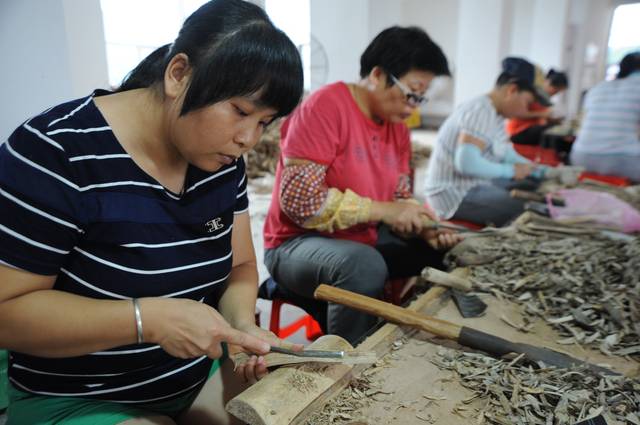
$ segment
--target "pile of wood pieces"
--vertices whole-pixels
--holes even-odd
[[[480,354],[441,348],[438,353],[438,358],[432,361],[438,367],[456,372],[460,377],[461,384],[476,394],[462,403],[469,403],[478,397],[487,402],[478,414],[476,423],[507,424],[570,424],[601,414],[606,418],[621,421],[612,423],[640,424],[640,381],[618,376],[600,376],[589,370],[580,368],[571,370],[548,367],[534,368],[521,362],[522,355],[512,360],[500,360]]]
[[[279,158],[280,150],[279,146],[280,140],[280,129],[283,119],[277,119],[266,128],[259,142],[254,149],[250,150],[247,154],[247,160],[246,169],[247,175],[250,179],[254,178],[263,177],[268,174],[275,174],[276,166]]]
[[[324,425],[347,424],[354,425],[360,423],[365,424],[367,423],[361,416],[359,412],[367,405],[371,402],[370,397],[377,393],[375,388],[372,388],[372,382],[365,376],[357,378],[354,378],[346,389],[328,403],[319,411],[313,414],[305,421],[305,425]]]
[[[582,231],[577,227],[543,224],[536,221],[524,225],[514,226],[506,231],[497,231],[468,238],[449,253],[447,260],[452,266],[470,265],[472,280],[476,289],[515,301],[523,305],[526,313],[544,319],[563,337],[558,343],[597,347],[604,353],[631,357],[640,361],[640,260],[640,237],[616,240],[591,230]],[[525,323],[520,329],[527,332],[529,325]],[[554,226],[559,230],[553,233]]]

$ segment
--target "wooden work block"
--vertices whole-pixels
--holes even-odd
[[[279,425],[292,423],[297,417],[304,416],[325,403],[328,396],[336,393],[343,389],[350,382],[353,365],[329,363],[306,363],[302,365],[279,368],[228,402],[226,406],[227,411],[241,420],[251,425]],[[346,340],[334,335],[326,335],[321,337],[309,346],[309,349],[320,350],[340,350],[349,351],[354,349]]]

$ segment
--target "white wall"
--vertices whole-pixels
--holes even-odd
[[[104,86],[108,80],[99,4],[99,0],[3,0],[0,4],[0,49],[3,53],[2,77],[0,81],[0,90],[4,99],[0,108],[0,142],[4,141],[16,127],[28,118],[58,103],[88,94],[95,86]]]
[[[557,69],[561,68],[565,65],[563,57],[569,10],[569,0],[535,0],[532,18],[532,26],[529,56],[535,59],[536,63],[546,69],[552,67]]]
[[[575,117],[579,111],[582,93],[600,81],[604,79],[606,57],[609,29],[615,6],[622,1],[600,0],[572,0],[569,16],[569,31],[567,45],[567,61],[571,86],[568,95],[568,117]]]
[[[480,2],[475,0],[461,0],[460,5],[458,26],[457,69],[454,76],[455,86],[454,104],[457,105],[469,99],[487,92],[491,89],[500,70],[500,62],[507,52],[508,46],[505,28],[506,21],[504,18],[510,10],[505,0],[484,0]]]
[[[334,82],[339,80],[350,81],[357,81],[359,77],[359,58],[369,42],[369,0],[311,0],[310,14],[311,18],[310,26],[312,35],[318,40],[327,53],[329,70],[326,83]],[[310,68],[314,67],[313,58]]]

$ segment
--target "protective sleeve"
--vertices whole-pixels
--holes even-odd
[[[514,148],[512,144],[508,144],[504,155],[503,160],[506,163],[514,164],[519,163],[530,163],[531,161],[517,153]]]
[[[334,188],[328,188],[325,183],[326,166],[310,162],[303,164],[291,165],[284,167],[280,188],[280,202],[282,211],[294,222],[304,228],[317,230],[331,233],[336,230],[349,228],[355,225],[369,221],[372,200],[368,198],[362,197],[348,189],[344,192]]]
[[[512,178],[514,174],[513,164],[498,163],[490,161],[483,157],[480,148],[470,143],[460,143],[456,149],[454,159],[454,165],[457,171],[463,174],[471,175],[477,177],[489,179],[498,178]]]

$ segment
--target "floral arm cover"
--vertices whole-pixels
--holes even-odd
[[[363,197],[348,189],[343,192],[335,188],[330,188],[325,184],[326,166],[311,162],[306,162],[302,164],[289,165],[284,168],[280,188],[280,201],[283,212],[297,224],[304,228],[331,233],[336,230],[349,228],[355,225],[370,221],[370,214],[372,202],[371,198]],[[409,176],[401,176],[394,196],[399,199],[405,199],[411,197]]]

